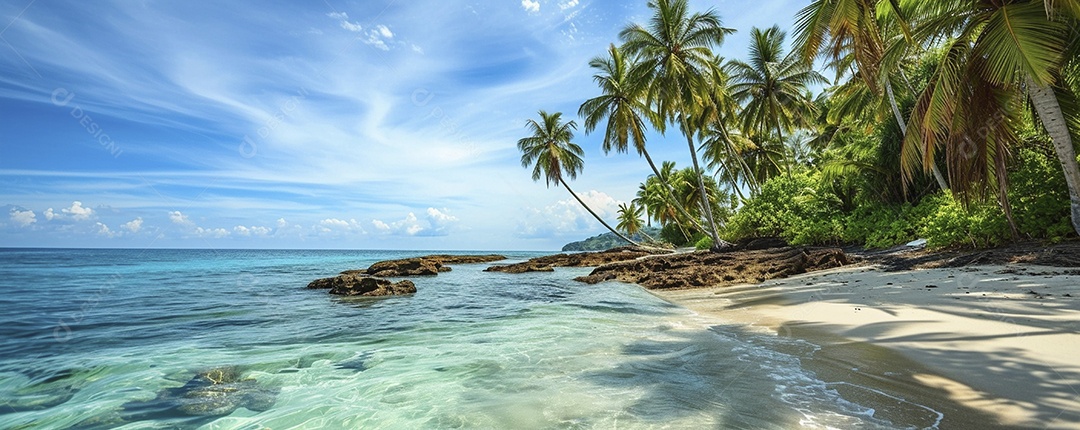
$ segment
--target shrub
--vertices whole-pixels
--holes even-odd
[[[1009,175],[1010,187],[1008,194],[1018,228],[1022,234],[1035,238],[1043,238],[1055,241],[1072,234],[1071,213],[1067,186],[1059,164],[1053,156],[1041,153],[1029,148],[1023,148],[1015,156],[1016,163]]]

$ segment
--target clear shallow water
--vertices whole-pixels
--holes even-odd
[[[339,251],[83,250],[7,250],[0,254],[0,428],[275,428],[691,428],[904,428],[908,424],[877,421],[869,409],[841,398],[833,388],[800,367],[799,357],[815,347],[805,342],[728,330],[659,299],[636,286],[612,283],[589,287],[571,280],[589,269],[563,269],[553,273],[514,275],[481,272],[487,265],[455,265],[453,271],[430,278],[414,278],[419,291],[415,296],[384,299],[343,299],[303,288],[310,280],[386,259],[424,255],[420,252]],[[204,370],[232,365],[262,395],[273,400],[272,407],[240,407],[223,416],[190,416],[161,395],[178,390]],[[512,259],[525,259],[536,254],[510,253]]]

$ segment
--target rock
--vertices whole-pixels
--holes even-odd
[[[766,250],[727,252],[700,252],[670,255],[612,263],[599,267],[587,276],[576,278],[580,282],[591,284],[612,280],[639,284],[648,289],[681,289],[710,287],[748,283],[759,283],[769,279],[785,278],[796,274],[842,266],[852,263],[840,249],[794,248],[772,248]]]
[[[125,420],[132,421],[143,419],[145,415],[155,415],[167,411],[174,411],[191,416],[226,416],[241,407],[258,412],[270,409],[275,403],[277,390],[263,387],[253,379],[241,379],[239,368],[228,366],[201,371],[182,387],[165,389],[158,393],[156,398],[148,402],[129,402],[124,405]]]
[[[542,265],[529,262],[524,262],[515,264],[495,266],[490,267],[484,270],[486,272],[495,272],[515,274],[534,272],[554,272],[554,268],[549,265]]]
[[[330,289],[329,294],[348,296],[366,296],[371,297],[413,294],[417,291],[415,285],[412,281],[405,280],[395,283],[388,280],[357,273],[349,273],[330,278],[318,279],[308,284],[307,289]]]
[[[439,260],[420,258],[410,258],[408,259],[392,260],[377,262],[363,272],[369,275],[379,277],[429,276],[436,276],[440,271],[442,264]]]
[[[534,258],[522,263],[490,267],[484,271],[491,272],[517,273],[553,271],[552,267],[595,267],[610,263],[635,259],[656,254],[657,252],[634,247],[623,247],[601,252],[589,252],[570,254],[559,254]]]
[[[505,256],[493,254],[487,255],[431,255],[420,258],[427,259],[436,260],[444,265],[457,264],[473,264],[486,263],[505,260]]]

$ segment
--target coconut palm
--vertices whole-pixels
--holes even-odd
[[[631,244],[639,245],[611,227],[570,188],[563,176],[575,179],[583,168],[583,151],[579,145],[571,142],[577,126],[574,121],[563,123],[561,119],[562,113],[558,112],[550,114],[543,110],[539,110],[540,122],[530,118],[525,125],[533,135],[520,139],[517,143],[518,149],[522,152],[521,163],[524,168],[532,167],[532,180],[537,181],[544,179],[546,186],[561,185],[596,219],[605,227],[620,238]]]
[[[797,128],[809,126],[816,110],[813,99],[808,96],[808,87],[815,84],[826,84],[825,78],[796,56],[784,54],[783,44],[787,34],[777,26],[763,30],[755,27],[751,31],[750,55],[748,62],[735,60],[728,63],[727,67],[732,80],[732,89],[735,100],[743,104],[741,129],[748,135],[763,140],[768,139],[774,131],[776,141],[784,142],[785,133]]]
[[[914,4],[912,12],[915,39],[918,43],[947,39],[946,53],[938,64],[929,84],[919,98],[909,124],[903,155],[905,174],[910,177],[912,166],[930,165],[938,147],[944,147],[953,185],[965,192],[996,181],[998,195],[1008,209],[1005,193],[1005,161],[1009,147],[1016,144],[1017,118],[1023,107],[1019,100],[1021,95],[1029,98],[1039,120],[1050,136],[1067,180],[1071,202],[1073,227],[1080,234],[1080,172],[1072,137],[1079,130],[1070,130],[1059,97],[1075,104],[1075,97],[1063,87],[1062,74],[1073,53],[1070,43],[1075,44],[1076,27],[1080,20],[1080,6],[1074,1],[1044,1],[941,0]]]
[[[892,83],[893,74],[900,71],[897,65],[901,54],[887,55],[885,30],[892,27],[898,28],[909,38],[911,32],[905,16],[901,11],[899,0],[815,0],[797,13],[795,26],[797,50],[806,63],[811,63],[820,55],[826,56],[839,73],[854,68],[856,76],[863,81],[870,93],[880,95],[884,89],[888,105],[901,129],[906,130],[907,125],[898,105]],[[949,185],[936,163],[929,163],[929,169],[942,190],[949,190]]]
[[[627,53],[634,55],[640,60],[641,76],[648,84],[648,101],[664,121],[678,123],[687,140],[694,169],[700,172],[694,137],[696,129],[692,125],[691,117],[697,114],[707,100],[708,78],[711,69],[715,67],[712,48],[721,45],[726,35],[732,33],[731,29],[725,28],[716,12],[712,10],[702,13],[690,13],[687,0],[652,0],[647,4],[652,13],[647,26],[632,24],[620,32],[619,36]],[[728,244],[719,239],[714,218],[709,205],[705,205],[705,214],[710,226],[708,233],[719,248]],[[705,192],[706,188],[702,182],[699,189]]]
[[[652,238],[643,232],[644,222],[642,218],[644,209],[632,202],[628,204],[624,203],[619,205],[618,214],[618,218],[619,222],[616,227],[625,232],[628,236],[633,236],[641,233],[651,240]]]
[[[599,72],[593,77],[602,90],[601,95],[585,101],[579,109],[579,115],[585,119],[585,133],[592,133],[605,119],[607,120],[602,148],[606,154],[613,150],[622,153],[627,152],[631,144],[638,154],[644,157],[657,177],[662,177],[646,147],[646,125],[651,124],[658,129],[663,129],[664,121],[645,104],[647,92],[646,81],[635,74],[643,71],[617,47],[612,43],[606,57],[600,56],[590,61],[590,66]],[[699,229],[703,229],[679,202],[675,200],[675,209],[691,220]],[[659,181],[669,194],[673,192],[670,185],[663,181]]]

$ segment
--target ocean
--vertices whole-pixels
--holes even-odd
[[[311,280],[365,267],[377,261],[423,255],[430,252],[274,250],[106,250],[0,249],[0,429],[194,428],[217,429],[361,428],[366,429],[667,429],[910,428],[935,419],[933,409],[915,406],[911,422],[889,422],[875,418],[873,409],[841,396],[832,382],[820,380],[799,361],[817,347],[805,341],[756,332],[700,316],[663,300],[634,285],[611,283],[589,286],[571,280],[590,271],[586,268],[558,268],[554,273],[506,274],[482,272],[488,265],[453,265],[453,271],[426,278],[412,278],[419,291],[411,296],[375,299],[343,298],[304,288]],[[504,251],[512,263],[542,254]]]

